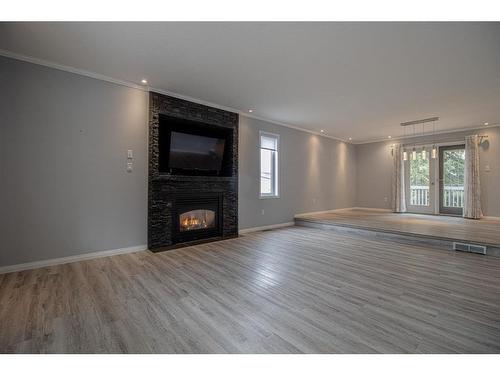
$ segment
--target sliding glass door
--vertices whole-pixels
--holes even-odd
[[[443,214],[462,215],[464,198],[464,177],[465,155],[465,150],[464,145],[455,145],[453,146],[445,146],[439,148],[439,191],[440,199],[439,212]]]

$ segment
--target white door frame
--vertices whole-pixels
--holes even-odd
[[[426,148],[428,154],[427,159],[429,163],[429,206],[415,205],[411,205],[410,180],[410,169],[411,155],[413,147],[403,149],[406,150],[408,155],[408,159],[405,166],[405,192],[406,200],[407,212],[411,213],[428,214],[436,214],[436,170],[435,165],[439,163],[434,162],[438,159],[432,159],[431,156],[430,148],[432,148],[432,144],[430,145],[419,145],[417,153],[421,153],[422,146]]]
[[[413,144],[403,145],[403,149],[408,152],[408,161],[405,162],[405,188],[407,212],[412,213],[431,214],[440,215],[439,209],[440,205],[439,177],[440,157],[439,147],[448,146],[463,145],[465,142],[462,140],[455,141],[425,144],[418,144],[417,147],[421,150],[422,146],[429,150],[432,150],[432,146],[437,146],[437,155],[435,159],[432,159],[431,155],[431,151],[428,153],[430,181],[429,196],[430,205],[428,207],[416,206],[410,205],[410,193],[409,174],[410,168],[409,164],[410,160],[410,154],[413,148]]]

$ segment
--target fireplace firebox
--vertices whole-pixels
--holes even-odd
[[[174,203],[172,212],[173,234],[173,243],[179,243],[193,241],[220,236],[222,235],[222,207],[223,193],[204,193],[202,194],[183,194],[177,195]]]

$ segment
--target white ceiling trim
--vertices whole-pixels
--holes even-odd
[[[499,127],[500,123],[496,123],[492,124],[458,129],[454,129],[441,131],[431,132],[427,132],[423,134],[419,134],[403,136],[388,138],[381,138],[363,141],[358,142],[353,141],[350,143],[357,145],[373,143],[385,142],[389,142],[399,140],[415,138],[432,136],[433,135],[448,134],[461,132],[465,132],[475,130],[481,130],[490,128]]]
[[[56,63],[49,61],[36,58],[11,52],[6,50],[0,49],[0,56],[2,56],[35,64],[79,75],[89,77],[95,79],[112,83],[119,85],[124,86],[143,91],[148,91],[146,86],[141,86],[137,84],[130,82],[122,80],[117,79],[96,73]]]
[[[393,141],[418,137],[419,135],[411,135],[389,138],[377,138],[364,141],[350,141],[331,135],[272,120],[238,109],[221,105],[196,98],[145,85],[141,85],[133,82],[118,79],[93,72],[37,58],[16,53],[6,50],[0,48],[0,55],[9,58],[47,67],[79,75],[119,85],[146,92],[155,92],[204,105],[228,111],[237,113],[241,116],[254,119],[289,128],[346,143],[357,144],[363,144]],[[444,134],[475,130],[484,129],[500,126],[500,122],[486,126],[476,126],[465,128],[440,131],[424,134],[426,136],[434,134]]]
[[[250,114],[244,111],[229,107],[224,106],[209,102],[199,99],[175,93],[166,90],[158,89],[153,87],[149,87],[149,91],[158,93],[186,100],[196,103],[220,109],[232,112],[235,112],[242,116],[266,122],[277,125],[320,136],[347,143],[352,143],[352,142],[327,134],[303,128],[296,126],[283,123],[265,118],[252,114]]]
[[[188,96],[176,93],[146,85],[142,86],[133,82],[122,80],[85,70],[33,57],[15,53],[7,50],[0,49],[0,55],[9,58],[26,62],[51,68],[111,83],[146,92],[154,92],[166,95],[200,104],[228,111],[237,113],[242,116],[293,129],[346,143],[352,143],[352,142],[327,134],[299,127],[268,119],[233,108],[224,106]]]

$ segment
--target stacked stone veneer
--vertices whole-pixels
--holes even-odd
[[[188,192],[198,193],[211,192],[223,192],[223,202],[222,215],[223,219],[222,238],[227,238],[236,236],[238,232],[238,114],[192,102],[152,92],[150,96],[149,109],[149,162],[148,185],[148,248],[155,251],[167,249],[173,245],[172,236],[172,207],[175,200],[176,194]],[[159,173],[159,149],[158,140],[159,117],[162,114],[232,129],[232,173],[231,177],[205,176],[191,176],[163,175]]]

